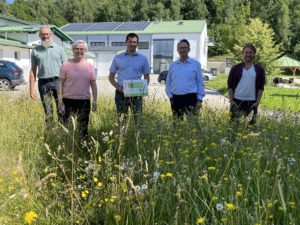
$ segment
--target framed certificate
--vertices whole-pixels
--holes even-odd
[[[124,96],[126,97],[143,96],[147,96],[148,94],[148,84],[147,80],[124,80],[123,82],[123,86]]]

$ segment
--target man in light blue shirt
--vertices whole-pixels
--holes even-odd
[[[179,117],[177,118],[183,119],[184,114],[188,114],[191,112],[196,113],[202,106],[202,100],[205,95],[204,84],[202,76],[201,66],[199,62],[193,59],[189,58],[188,54],[190,50],[190,43],[185,39],[181,39],[177,46],[177,50],[180,56],[180,58],[171,64],[167,77],[166,86],[166,93],[170,100],[172,109],[173,115]]]
[[[142,97],[124,97],[123,88],[123,80],[141,80],[142,75],[147,81],[149,85],[149,76],[150,70],[148,61],[146,57],[140,53],[136,51],[138,44],[139,38],[137,34],[133,33],[129,33],[126,38],[126,51],[115,56],[112,62],[110,69],[109,80],[112,85],[116,88],[115,96],[115,100],[117,112],[120,116],[127,113],[129,106],[135,115],[142,111]],[[116,82],[115,78],[116,74],[118,74]]]

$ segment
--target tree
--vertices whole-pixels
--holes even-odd
[[[204,19],[205,19],[208,14],[208,11],[205,4],[204,0],[185,0],[182,4],[181,12],[183,19],[187,20]]]
[[[262,64],[266,71],[267,75],[273,74],[275,70],[274,63],[275,59],[277,59],[280,53],[279,50],[280,45],[276,45],[274,39],[275,34],[268,24],[262,22],[259,18],[254,18],[256,19],[251,19],[246,32],[241,33],[235,40],[236,44],[231,52],[233,56],[236,61],[240,60],[241,56],[241,51],[244,45],[248,43],[253,43],[257,49],[256,60],[258,63]]]

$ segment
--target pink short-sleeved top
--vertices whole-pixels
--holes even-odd
[[[91,81],[92,81],[96,80],[95,75],[95,71],[93,65],[92,65],[86,61],[75,62],[75,61],[71,59],[66,62],[61,66],[60,73],[60,77],[62,80],[62,97],[64,98],[75,99],[90,99],[90,93]]]

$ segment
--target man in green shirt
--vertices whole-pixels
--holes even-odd
[[[32,50],[31,57],[31,68],[29,76],[30,86],[30,97],[34,100],[37,98],[34,86],[37,78],[38,78],[38,88],[41,100],[44,108],[45,114],[45,119],[47,124],[50,125],[53,121],[53,110],[52,97],[54,97],[57,107],[58,101],[58,81],[60,69],[61,65],[67,60],[66,54],[63,48],[59,46],[52,41],[52,32],[49,27],[42,26],[39,31],[39,36],[41,40],[42,44],[37,46]],[[58,118],[61,119],[61,116],[57,109]]]

